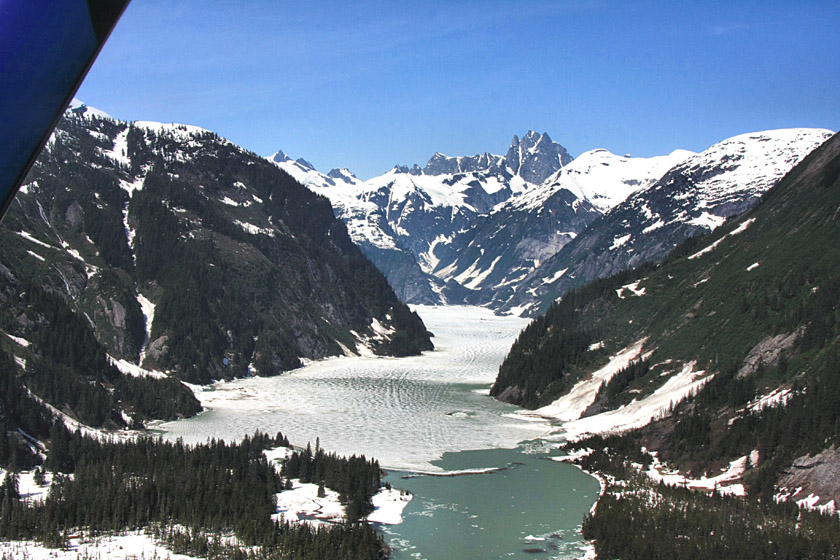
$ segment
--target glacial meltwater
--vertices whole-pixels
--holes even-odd
[[[282,431],[296,446],[319,440],[322,448],[342,454],[375,457],[390,473],[386,480],[396,487],[415,495],[403,513],[403,523],[382,528],[395,558],[458,559],[513,558],[572,558],[581,555],[576,544],[581,520],[597,498],[598,482],[572,466],[547,459],[547,446],[539,445],[539,438],[550,429],[549,423],[516,415],[519,408],[492,400],[487,394],[504,356],[527,321],[512,317],[499,317],[485,309],[469,307],[417,307],[418,312],[434,336],[435,351],[408,358],[349,357],[324,360],[278,377],[245,379],[194,389],[206,410],[196,417],[157,426],[167,438],[196,443],[212,438],[234,441],[258,430],[271,434]],[[482,474],[462,473],[473,470],[489,471]]]

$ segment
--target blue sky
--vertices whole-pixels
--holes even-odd
[[[594,147],[640,156],[660,155],[677,148],[699,151],[720,140],[744,132],[787,127],[840,128],[840,2],[737,2],[609,2],[593,1],[321,2],[178,0],[133,0],[76,96],[120,119],[187,123],[205,127],[263,156],[282,149],[293,157],[304,157],[322,171],[346,166],[364,179],[385,172],[395,164],[423,164],[436,150],[451,155],[505,152],[513,135],[535,130],[548,133],[575,156]]]

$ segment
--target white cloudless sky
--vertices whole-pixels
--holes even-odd
[[[575,155],[598,147],[639,156],[659,155],[681,148],[699,151],[722,139],[745,132],[788,127],[840,128],[840,1],[617,2],[576,0],[412,2],[320,2],[189,0],[132,0],[76,97],[120,119],[186,123],[205,127],[254,152],[267,156],[281,149],[294,158],[304,157],[322,171],[345,166],[364,179],[382,173],[396,164],[423,164],[436,150],[451,155],[505,152],[513,135],[533,130],[545,132]]]

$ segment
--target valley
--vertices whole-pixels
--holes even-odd
[[[829,479],[836,465],[837,308],[836,231],[837,137],[822,129],[770,130],[728,138],[697,154],[680,150],[648,159],[592,150],[574,159],[545,133],[528,132],[503,155],[433,156],[426,166],[400,166],[364,182],[345,169],[322,174],[303,158],[260,157],[196,126],[119,121],[77,102],[66,114],[0,228],[0,329],[2,502],[0,528],[6,538],[68,544],[73,500],[121,503],[84,525],[96,528],[152,527],[179,551],[202,551],[220,534],[232,536],[225,555],[257,545],[261,558],[273,558],[299,539],[313,539],[302,554],[314,557],[337,542],[360,542],[369,558],[390,548],[393,558],[482,557],[527,554],[540,558],[612,557],[651,543],[626,540],[619,529],[629,516],[656,527],[660,507],[622,499],[626,493],[708,516],[709,499],[736,500],[737,520],[761,544],[761,514],[773,518],[787,551],[803,546],[791,520],[796,504],[830,514],[840,497]],[[187,497],[207,503],[186,512],[168,497],[179,487],[155,461],[159,452],[185,464],[213,454],[232,465],[224,474],[206,461],[199,466],[226,480],[219,494],[198,492]],[[251,526],[243,522],[240,501],[217,499],[247,480],[260,507]],[[830,516],[800,513],[818,546],[833,550]],[[129,473],[125,487],[107,466],[108,453]],[[691,494],[653,486],[661,479],[695,489]],[[150,496],[164,496],[157,508],[139,506]],[[587,515],[602,492],[603,514]],[[199,526],[196,538],[182,534],[182,524]],[[204,507],[219,508],[208,529]],[[369,524],[335,524],[343,515]],[[287,524],[286,514],[315,524]],[[21,501],[16,472],[26,481]],[[715,546],[730,547],[727,532]]]
[[[528,552],[529,557],[564,559],[580,557],[586,548],[580,537],[580,522],[598,497],[599,483],[572,465],[545,460],[556,453],[552,444],[539,439],[553,428],[549,420],[522,416],[519,408],[490,398],[487,391],[513,339],[528,321],[514,317],[500,317],[481,307],[415,307],[434,337],[436,351],[410,358],[340,357],[311,363],[287,375],[216,382],[208,386],[191,386],[204,410],[196,416],[174,422],[150,423],[149,430],[169,441],[200,445],[213,439],[237,442],[257,431],[271,434],[281,430],[298,447],[317,441],[319,446],[344,455],[376,457],[389,473],[384,482],[412,494],[401,511],[378,524],[394,558],[441,558],[453,553],[464,559]],[[102,540],[100,545],[83,541],[74,546],[91,554],[111,554],[119,545],[137,553],[163,550],[142,534]],[[33,543],[16,547],[36,556],[41,549]]]
[[[166,439],[200,443],[212,437],[235,441],[257,429],[271,434],[280,429],[299,447],[318,439],[322,447],[342,454],[375,457],[390,474],[385,481],[414,495],[403,512],[403,523],[383,527],[395,558],[441,558],[451,553],[465,559],[477,559],[551,545],[534,558],[573,558],[580,555],[578,526],[598,494],[598,482],[570,465],[545,460],[553,447],[538,439],[552,428],[547,420],[518,416],[519,409],[490,398],[487,391],[502,358],[525,321],[518,318],[497,316],[481,307],[421,307],[415,308],[434,336],[436,351],[409,358],[337,358],[312,364],[285,376],[221,382],[195,391],[205,411],[193,418],[156,425]],[[442,475],[475,471],[486,474]]]
[[[432,333],[436,349],[420,356],[396,359],[372,357],[342,357],[315,362],[289,374],[269,378],[255,377],[193,388],[205,411],[195,417],[155,426],[169,439],[181,438],[188,443],[200,443],[213,436],[234,442],[258,429],[269,434],[280,430],[300,447],[319,438],[322,447],[344,455],[361,454],[378,459],[384,467],[404,470],[439,471],[433,464],[445,454],[471,449],[514,448],[521,441],[545,434],[551,426],[545,421],[530,421],[513,416],[520,409],[493,399],[487,394],[499,364],[526,320],[495,315],[486,309],[466,307],[420,307],[416,309]]]

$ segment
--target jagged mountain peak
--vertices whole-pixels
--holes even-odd
[[[409,174],[414,176],[418,176],[423,174],[423,169],[418,166],[417,164],[413,164],[410,168],[406,165],[400,165],[396,165],[389,171],[385,174],[392,174],[396,173]]]
[[[410,168],[404,165],[396,165],[389,173],[407,173],[413,175],[439,176],[475,173],[503,176],[505,181],[512,181],[511,188],[516,192],[521,192],[527,188],[526,184],[535,185],[542,183],[553,173],[573,160],[564,147],[552,141],[548,134],[529,130],[521,139],[515,134],[507,154],[503,156],[486,152],[469,156],[450,156],[441,152],[435,152],[422,169],[416,164]]]
[[[294,161],[302,166],[310,170],[315,170],[315,168],[313,164],[302,158],[299,158]]]
[[[499,168],[502,158],[487,152],[483,154],[477,154],[473,156],[464,156],[450,157],[437,151],[429,160],[423,170],[423,174],[435,176],[442,175],[452,175],[461,173],[484,172],[489,172]]]
[[[282,163],[292,161],[290,157],[285,154],[282,150],[278,150],[277,152],[269,157],[270,160],[278,163]]]
[[[360,181],[356,175],[346,168],[336,168],[338,169],[333,169],[328,172],[326,176],[336,179],[352,184]]]
[[[532,184],[541,184],[561,168],[571,162],[573,158],[563,146],[552,141],[548,134],[529,131],[520,140],[515,134],[508,151],[504,158],[504,164],[511,173]]]
[[[268,158],[271,161],[275,163],[295,163],[305,171],[317,171],[313,164],[301,157],[294,160],[284,152],[279,150]]]

